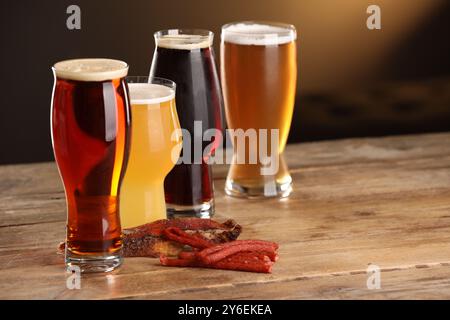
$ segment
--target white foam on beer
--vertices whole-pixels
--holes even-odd
[[[175,90],[166,86],[158,84],[146,83],[129,83],[128,85],[131,104],[136,105],[140,105],[157,104],[174,99],[175,95]]]
[[[294,28],[287,26],[285,27],[276,25],[255,23],[244,23],[238,23],[226,25],[222,29],[222,41],[244,45],[276,45],[288,43],[294,41],[296,38],[296,32]]]
[[[87,59],[77,59],[67,60],[56,63],[53,67],[57,77],[70,80],[87,81],[102,81],[115,79],[125,77],[128,72],[128,66],[125,62],[118,60],[102,58],[91,58]]]
[[[179,34],[172,34],[168,33],[170,34],[160,36],[157,40],[157,46],[163,48],[172,49],[191,50],[196,49],[207,48],[212,45],[212,36],[199,35]]]

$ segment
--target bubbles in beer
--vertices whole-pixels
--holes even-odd
[[[276,45],[288,43],[294,41],[296,38],[296,32],[294,27],[289,25],[267,24],[248,22],[238,23],[225,25],[222,29],[222,41],[245,45]]]
[[[146,83],[130,83],[128,84],[130,95],[130,100],[131,104],[145,104],[147,105],[152,104],[156,104],[160,103],[174,99],[175,95],[175,91],[173,89],[163,85],[158,84]]]
[[[94,59],[77,59],[67,60],[56,63],[53,67],[57,77],[62,79],[84,81],[102,81],[115,79],[125,77],[128,71],[128,64],[119,60],[99,58]]]

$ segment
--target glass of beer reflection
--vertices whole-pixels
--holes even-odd
[[[128,71],[128,65],[122,61],[107,59],[75,59],[56,63],[52,68],[55,76],[51,109],[51,129],[54,154],[65,189],[67,204],[67,212],[66,263],[67,267],[78,266],[82,272],[102,272],[111,271],[122,263],[121,253],[122,241],[118,198],[123,173],[127,163],[130,119],[128,95],[124,78]]]
[[[181,126],[184,130],[181,160],[171,171],[166,178],[164,183],[168,217],[176,217],[195,216],[204,218],[211,217],[214,212],[214,197],[211,167],[207,162],[221,141],[223,126],[223,100],[212,47],[213,33],[206,30],[173,29],[155,32],[156,47],[149,75],[171,79],[177,84],[176,95],[177,109]],[[209,138],[203,139],[206,131],[214,133]]]
[[[182,136],[175,103],[175,83],[167,79],[142,77],[127,77],[130,99],[132,117],[133,121],[131,127],[132,135],[130,154],[127,168],[121,190],[120,205],[122,228],[134,227],[157,220],[166,218],[166,208],[164,194],[164,179],[178,160],[182,145]]]
[[[227,121],[233,145],[233,160],[227,177],[225,190],[228,195],[247,198],[270,197],[284,197],[289,195],[292,190],[292,180],[283,157],[283,153],[289,132],[295,98],[297,70],[296,41],[296,29],[291,25],[275,23],[250,22],[229,23],[222,27],[221,56],[221,75]]]

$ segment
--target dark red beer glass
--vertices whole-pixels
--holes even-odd
[[[155,32],[156,47],[150,72],[151,77],[155,76],[170,79],[177,84],[176,94],[177,110],[183,134],[183,148],[179,162],[184,161],[175,166],[165,179],[165,194],[168,216],[187,216],[210,217],[214,214],[214,194],[211,167],[207,163],[209,158],[222,141],[223,125],[223,100],[212,46],[213,38],[213,33],[206,30],[188,30],[173,29]],[[210,129],[216,129],[217,134],[203,141],[203,134]],[[200,147],[201,156],[195,153],[200,149],[195,147],[196,142]],[[184,162],[188,157],[192,161],[188,163]],[[185,156],[188,148],[190,157]],[[185,137],[187,132],[190,137]]]
[[[51,110],[51,129],[54,154],[65,189],[67,207],[66,266],[79,266],[82,272],[99,272],[112,270],[122,263],[121,250],[122,243],[119,210],[119,191],[128,156],[130,115],[127,89],[124,79],[128,70],[128,65],[122,61],[107,59],[78,59],[59,62],[52,66],[55,78]]]

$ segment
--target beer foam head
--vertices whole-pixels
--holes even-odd
[[[128,72],[128,64],[119,60],[99,58],[92,58],[90,59],[75,59],[62,61],[55,64],[53,68],[57,77],[70,80],[87,81],[102,81],[115,79],[125,77]]]
[[[135,105],[140,104],[146,104],[144,105],[153,104],[158,104],[170,100],[174,99],[175,95],[175,89],[160,84],[144,83],[129,83],[128,85],[130,97],[130,102]]]
[[[222,27],[222,41],[245,45],[277,45],[291,42],[296,39],[296,31],[294,26],[286,24],[253,22],[249,21],[250,22],[242,22],[227,24]]]
[[[213,33],[209,31],[205,30],[182,30],[175,29],[171,30],[167,30],[156,32],[155,35],[156,42],[158,47],[170,49],[174,49],[189,50],[205,48],[212,46],[213,37]]]

